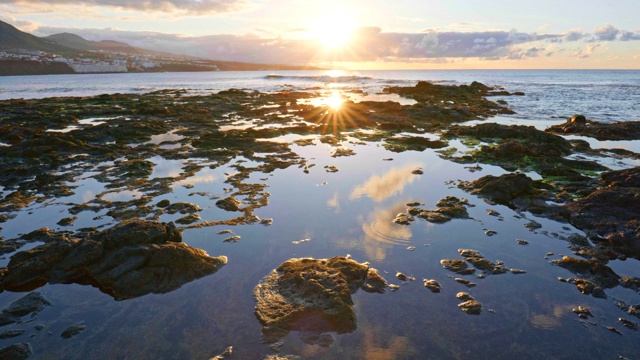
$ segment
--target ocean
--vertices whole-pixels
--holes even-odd
[[[12,239],[44,227],[60,232],[113,227],[119,214],[110,208],[133,203],[126,211],[152,209],[150,219],[176,223],[184,214],[158,210],[161,202],[193,204],[201,221],[225,220],[237,216],[216,206],[216,201],[233,195],[246,202],[248,198],[244,185],[264,185],[265,205],[254,210],[259,219],[274,219],[272,224],[223,225],[185,228],[182,241],[213,256],[228,256],[228,263],[214,274],[197,279],[167,293],[154,293],[119,301],[91,286],[76,284],[46,284],[38,289],[51,303],[36,316],[0,329],[16,337],[0,337],[0,348],[27,341],[38,359],[211,359],[233,345],[232,359],[263,359],[269,355],[292,355],[307,359],[639,359],[640,332],[623,327],[618,317],[640,322],[615,303],[640,304],[640,292],[619,286],[606,289],[606,300],[581,294],[572,283],[558,281],[575,275],[551,262],[572,254],[567,237],[585,233],[575,227],[503,205],[490,204],[454,185],[489,175],[497,176],[510,172],[494,164],[461,164],[442,156],[448,151],[464,155],[484,144],[449,138],[446,149],[396,152],[385,149],[381,140],[362,141],[344,133],[337,146],[318,133],[307,136],[287,134],[268,140],[285,142],[294,159],[303,159],[306,165],[261,170],[261,158],[273,154],[239,150],[228,162],[195,150],[216,148],[185,128],[163,128],[149,139],[109,141],[106,145],[126,149],[126,155],[106,161],[77,153],[71,162],[51,170],[51,176],[70,188],[50,198],[29,187],[35,198],[22,208],[8,211],[0,226],[0,239]],[[458,71],[297,71],[70,75],[0,77],[0,99],[87,96],[118,93],[143,93],[165,89],[183,89],[190,94],[209,94],[232,88],[274,92],[286,90],[330,93],[337,90],[354,99],[387,99],[377,95],[387,86],[411,86],[422,80],[451,85],[476,81],[526,95],[498,97],[517,113],[465,123],[490,122],[533,125],[543,130],[577,113],[601,122],[640,120],[640,71],[490,70]],[[372,295],[361,290],[352,294],[358,328],[344,333],[292,331],[277,344],[265,344],[255,310],[254,288],[287,259],[309,257],[319,259],[349,255],[358,262],[367,262],[399,289]],[[392,221],[416,201],[423,209],[432,209],[447,196],[468,199],[468,217],[438,224],[419,219],[406,226]],[[443,268],[441,259],[461,259],[459,249],[475,249],[487,259],[524,272],[485,276],[465,275],[471,286],[454,279],[459,276]],[[263,129],[260,116],[245,117],[243,111],[231,108],[197,120],[225,122],[219,131],[252,127]],[[139,115],[113,115],[107,111],[105,117],[81,117],[67,129],[52,123],[48,131],[83,132],[82,128],[117,120],[121,124]],[[618,158],[579,153],[583,157],[614,170],[640,166],[639,157]],[[606,264],[620,276],[640,277],[640,260],[618,258]],[[640,141],[601,141],[581,136],[567,137],[587,141],[595,149],[625,148],[640,153]],[[483,305],[481,315],[470,315],[459,310],[458,292],[467,292]],[[0,291],[0,309],[6,309],[26,293]],[[82,322],[85,331],[67,340],[61,337],[64,330]],[[5,199],[16,190],[10,177],[0,187],[0,199]],[[436,279],[442,286],[441,293],[433,293],[423,286],[423,279]],[[588,307],[594,316],[584,320],[571,311],[579,306]],[[246,168],[254,169],[240,186],[231,180]],[[160,126],[163,112],[139,117]],[[262,106],[264,116],[281,111],[277,103]],[[1,154],[15,155],[9,143],[0,143]],[[171,116],[187,123],[190,115],[174,111]],[[12,253],[0,257],[0,266],[7,266]],[[335,156],[338,150],[351,149],[350,156]],[[42,243],[30,243],[17,251],[28,250]],[[525,174],[536,180],[542,177],[532,170]],[[397,271],[414,280],[400,281]],[[224,242],[229,235],[239,236],[235,242]],[[607,329],[608,325],[620,330],[621,336]],[[299,125],[304,119],[288,114]],[[439,133],[424,135],[437,140]]]
[[[371,94],[379,93],[385,86],[411,86],[421,80],[444,84],[469,84],[475,80],[489,86],[504,87],[508,92],[522,91],[527,95],[523,97],[510,97],[509,102],[511,108],[517,112],[516,118],[538,120],[565,118],[574,114],[583,114],[591,119],[604,122],[640,120],[640,71],[606,70],[395,70],[391,71],[309,71],[160,73],[61,75],[0,77],[0,100],[18,98],[41,98],[59,96],[87,96],[116,93],[142,93],[164,89],[184,89],[196,94],[208,93],[234,88],[264,91],[299,90],[362,90]]]

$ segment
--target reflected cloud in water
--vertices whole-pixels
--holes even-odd
[[[409,242],[413,235],[409,226],[396,224],[392,221],[398,212],[404,212],[406,209],[405,201],[401,201],[389,208],[379,209],[368,215],[366,219],[360,218],[362,232],[364,236],[360,235],[358,239],[351,238],[340,241],[342,247],[349,249],[357,248],[363,250],[368,258],[383,261],[386,257],[386,252],[388,248],[399,245],[404,247]]]
[[[392,168],[385,174],[381,176],[377,175],[370,177],[368,181],[363,184],[356,187],[352,192],[349,199],[355,199],[366,196],[377,202],[381,202],[391,197],[392,196],[403,192],[405,186],[411,183],[417,179],[417,176],[412,173],[416,168],[424,167],[419,163],[414,163],[401,168]]]

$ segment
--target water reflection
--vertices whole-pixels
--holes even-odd
[[[377,202],[381,202],[391,197],[392,196],[403,192],[405,186],[413,182],[417,179],[417,176],[412,173],[415,169],[423,167],[423,165],[419,163],[414,163],[401,168],[392,168],[385,174],[381,176],[375,175],[371,176],[365,183],[356,187],[352,192],[349,199],[355,199],[366,196]]]
[[[386,250],[393,245],[405,245],[412,237],[412,233],[409,226],[394,224],[393,220],[397,214],[406,210],[405,202],[400,202],[391,207],[374,211],[368,217],[362,224],[362,229],[364,236],[361,245],[368,257],[380,261],[386,259]]]

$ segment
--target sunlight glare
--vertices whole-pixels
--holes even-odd
[[[321,43],[324,46],[329,49],[337,49],[346,45],[351,39],[355,27],[352,19],[345,14],[335,13],[323,18],[313,23],[311,30],[311,36]]]
[[[335,110],[339,109],[344,101],[344,100],[338,91],[333,91],[331,95],[324,100],[324,103],[331,108]]]

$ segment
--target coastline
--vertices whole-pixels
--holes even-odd
[[[559,206],[587,197],[599,188],[613,189],[613,180],[640,159],[638,153],[593,149],[580,140],[567,141],[557,135],[518,125],[491,125],[492,116],[508,112],[512,95],[501,105],[485,98],[494,88],[472,83],[456,86],[422,83],[387,88],[386,93],[412,98],[417,104],[404,106],[391,102],[342,102],[337,109],[325,104],[311,105],[308,101],[325,96],[322,91],[285,91],[265,93],[230,89],[204,95],[191,95],[185,90],[166,90],[149,93],[1,101],[0,106],[4,127],[0,149],[7,173],[2,177],[4,245],[16,245],[5,254],[14,255],[27,242],[56,242],[55,237],[28,237],[43,224],[74,238],[111,228],[117,222],[137,218],[178,223],[189,245],[230,257],[223,270],[201,281],[228,287],[235,283],[245,284],[238,301],[251,310],[251,288],[289,256],[323,258],[353,251],[359,261],[371,261],[400,292],[358,299],[359,327],[331,337],[361,336],[372,329],[366,323],[383,324],[387,316],[374,310],[395,304],[395,310],[386,310],[397,319],[418,316],[419,285],[411,284],[410,276],[434,278],[445,284],[442,294],[429,294],[433,306],[441,311],[439,319],[451,318],[457,333],[447,345],[458,351],[478,348],[476,343],[460,342],[463,327],[478,335],[486,326],[514,332],[512,316],[535,327],[519,332],[519,340],[536,332],[535,325],[548,325],[555,337],[572,322],[573,313],[549,319],[536,312],[516,311],[516,304],[507,299],[512,288],[533,305],[537,300],[530,295],[538,290],[559,304],[588,303],[612,316],[621,310],[610,300],[600,300],[602,292],[638,291],[633,274],[612,275],[606,267],[620,261],[638,261],[636,251],[609,245],[595,233],[589,237],[569,223]],[[438,260],[455,256],[454,248],[469,248],[501,257],[512,272],[500,273],[499,263],[480,256],[462,256],[485,276],[459,275],[477,284],[472,293],[481,303],[483,320],[471,324],[465,309],[444,310],[458,289],[472,288],[448,276]],[[222,309],[242,319],[257,340],[261,329],[257,320],[225,301]],[[598,340],[587,346],[606,346],[610,353],[632,349],[634,333],[607,346]],[[395,321],[385,336],[406,336],[420,355],[427,351]],[[199,287],[187,285],[165,299],[192,295],[199,299],[213,295]],[[518,184],[497,183],[498,195],[473,182],[501,179],[514,174]],[[244,349],[234,343],[241,355],[265,353],[266,345],[253,344]],[[549,349],[533,348],[539,356],[567,345],[569,335],[549,345]],[[223,349],[243,335],[238,333],[216,340],[216,348]],[[621,163],[614,173],[601,164],[605,155]],[[531,279],[534,272],[544,279],[557,274],[574,275],[565,281]],[[303,346],[290,339],[282,349],[299,353]],[[574,247],[569,260],[559,255],[568,241]],[[338,231],[322,236],[323,223],[333,223]],[[199,340],[194,340],[201,355],[214,351]],[[256,246],[275,256],[261,259],[250,246]],[[538,256],[545,247],[558,254],[546,255],[557,267]],[[97,344],[81,337],[84,353]],[[514,241],[511,234],[528,238],[526,247]],[[46,285],[50,292],[63,291],[64,285]],[[256,265],[256,270],[242,270],[244,260]],[[527,280],[497,280],[509,276],[523,276]],[[314,235],[299,240],[307,226]],[[493,287],[494,282],[507,281],[503,288]],[[31,211],[39,221],[27,223]],[[89,321],[85,334],[97,329]],[[331,350],[345,351],[338,341]],[[406,280],[392,274],[402,269]],[[138,344],[148,351],[155,343]],[[480,121],[478,125],[464,126],[466,121]],[[243,271],[250,275],[248,280],[239,280]],[[204,239],[218,237],[218,245]],[[323,189],[335,190],[335,199]],[[363,236],[347,237],[354,230]],[[532,289],[539,280],[545,287]],[[442,356],[453,354],[440,347]],[[433,247],[420,243],[431,239]],[[412,256],[422,254],[429,262]],[[440,341],[429,337],[428,345]],[[601,172],[612,174],[600,180]],[[346,350],[356,354],[358,346]],[[272,218],[272,225],[260,222]],[[528,257],[524,249],[536,254]]]

